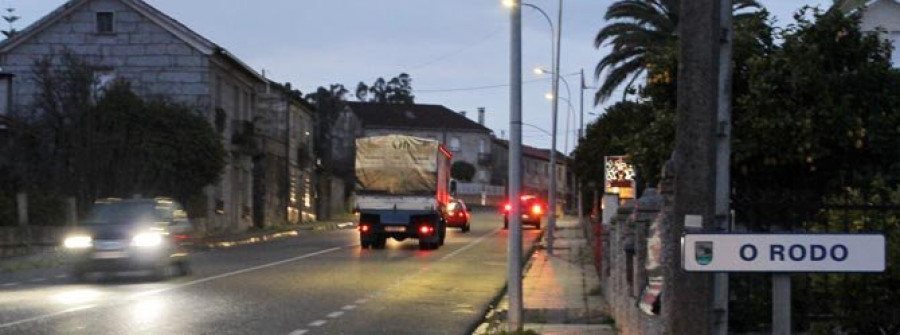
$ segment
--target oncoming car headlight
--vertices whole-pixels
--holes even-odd
[[[162,242],[162,235],[158,233],[152,232],[147,232],[143,233],[140,233],[134,236],[132,240],[132,245],[139,247],[151,247],[160,245]]]
[[[80,235],[68,236],[64,241],[64,247],[71,249],[81,249],[88,248],[92,246],[92,239],[90,236]]]

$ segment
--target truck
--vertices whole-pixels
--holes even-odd
[[[444,244],[446,233],[446,221],[442,214],[450,199],[449,191],[451,154],[440,142],[431,139],[402,135],[386,135],[360,138],[356,140],[355,175],[356,179],[354,211],[359,215],[358,227],[361,248],[384,249],[388,237],[400,241],[410,238],[418,240],[419,249],[426,250],[435,249]]]

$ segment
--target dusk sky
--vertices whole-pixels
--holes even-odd
[[[258,0],[146,0],[152,5],[214,42],[227,49],[259,72],[264,69],[268,77],[279,82],[289,82],[305,94],[332,83],[342,83],[352,92],[360,81],[370,84],[379,77],[388,79],[404,72],[411,75],[417,103],[440,104],[457,111],[467,111],[470,118],[476,118],[478,106],[487,109],[486,125],[499,137],[509,135],[509,13],[499,0]],[[603,15],[612,0],[566,0],[563,5],[561,63],[561,72],[571,86],[572,114],[566,101],[560,100],[558,151],[574,150],[579,108],[579,70],[584,69],[588,85],[595,85],[594,68],[606,50],[593,48],[594,37],[604,24]],[[523,120],[523,142],[528,145],[549,149],[551,121],[551,103],[543,97],[551,88],[549,77],[534,75],[533,68],[539,66],[549,68],[551,61],[551,31],[546,19],[538,12],[528,7],[523,9]],[[62,4],[65,0],[0,0],[4,8],[13,7],[22,19],[14,25],[20,30]],[[804,5],[830,6],[831,0],[801,1],[760,0],[782,25],[792,22],[792,13]],[[585,124],[597,117],[587,113],[602,113],[602,107],[593,107],[593,90],[585,92]],[[527,1],[542,8],[556,22],[558,0],[533,0]],[[561,83],[560,96],[567,100],[565,85]]]

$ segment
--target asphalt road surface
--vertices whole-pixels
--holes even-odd
[[[361,250],[355,229],[323,232],[303,232],[298,236],[262,243],[194,253],[191,257],[193,275],[153,282],[128,273],[112,278],[101,278],[85,283],[73,283],[65,267],[0,274],[0,334],[402,334],[467,334],[476,326],[490,302],[502,290],[506,280],[507,231],[501,230],[502,220],[496,212],[474,213],[471,232],[463,234],[457,229],[449,229],[445,245],[438,250],[420,251],[416,240],[390,241],[384,250]],[[537,237],[539,231],[525,228],[526,246]]]

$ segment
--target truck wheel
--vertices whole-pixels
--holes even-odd
[[[466,233],[470,231],[470,225],[467,223],[466,225],[462,227],[461,231],[464,233]]]
[[[435,249],[438,247],[438,243],[427,242],[423,240],[419,240],[419,249],[422,250],[430,250]]]
[[[437,241],[438,246],[443,246],[444,244],[445,239],[446,235],[446,227],[444,224],[441,228],[441,229],[438,242]]]
[[[372,248],[375,249],[384,249],[386,245],[386,241],[387,237],[382,235],[377,235],[372,243]]]
[[[362,249],[366,249],[370,248],[371,244],[371,242],[367,241],[361,241],[361,247]]]
[[[508,219],[504,218],[504,220],[503,229],[506,230],[508,229]]]

